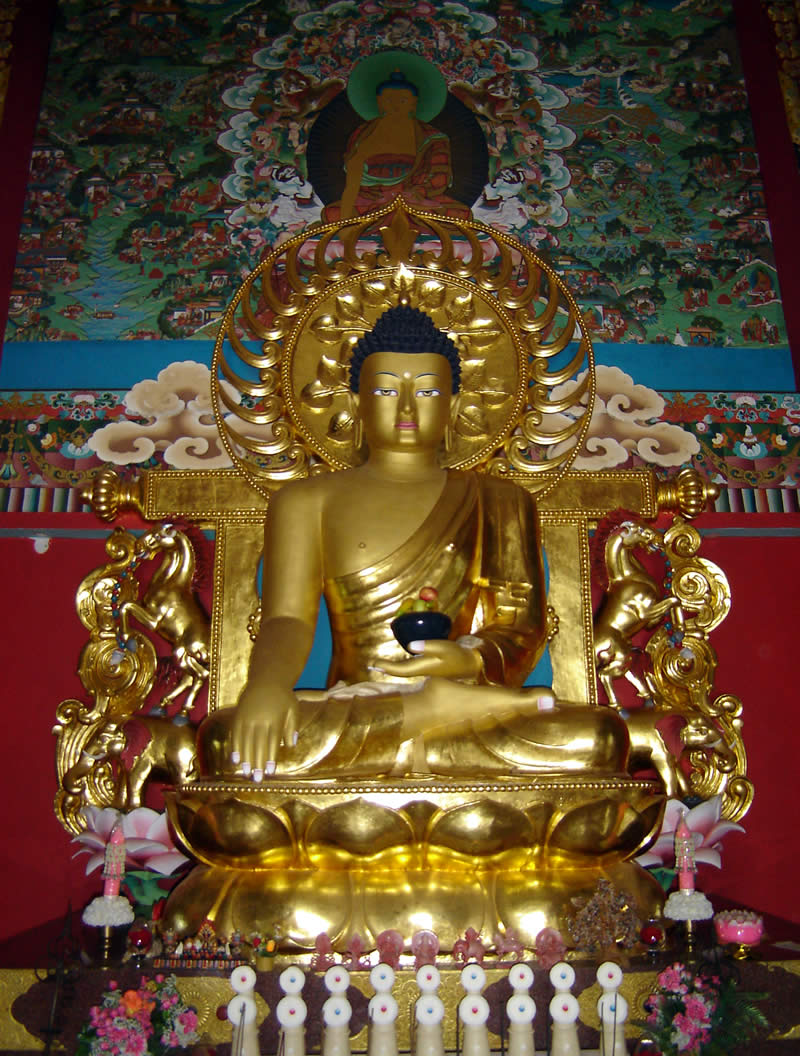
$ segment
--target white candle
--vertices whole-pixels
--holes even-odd
[[[352,1010],[348,1000],[339,994],[334,994],[325,1001],[322,1007],[324,1030],[322,1056],[351,1056],[349,1028]],[[337,986],[341,980],[337,980]]]
[[[567,991],[555,994],[550,1003],[549,1010],[553,1023],[552,1030],[550,1056],[580,1056],[576,1021],[579,1013],[579,1007],[576,998]]]
[[[624,1033],[624,1024],[628,1015],[628,1007],[627,1002],[623,996],[617,993],[606,993],[599,999],[598,1008],[602,1024],[602,1035],[603,1053],[607,1056],[627,1056],[627,1050]]]
[[[305,1046],[304,1025],[307,1013],[307,1007],[300,997],[295,994],[287,994],[277,1003],[276,1014],[281,1027],[281,1042],[278,1049],[286,1056],[305,1056]]]
[[[424,993],[415,1003],[416,1035],[416,1056],[444,1056],[444,1048],[442,1028],[442,1023],[444,1016],[444,1004],[438,996],[432,993]]]
[[[534,1056],[534,1041],[532,1024],[536,1013],[535,1003],[528,993],[517,992],[506,1002],[506,1011],[510,1022],[509,1039],[509,1056]]]

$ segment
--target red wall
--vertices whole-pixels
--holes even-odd
[[[55,819],[52,807],[55,785],[53,724],[58,703],[83,691],[74,669],[87,634],[74,613],[74,595],[81,578],[105,559],[102,538],[53,538],[46,553],[38,554],[29,538],[3,537],[0,542],[4,586],[5,632],[2,642],[5,735],[0,758],[0,781],[6,833],[0,854],[0,939],[64,914],[70,898],[76,910],[101,888],[98,874],[84,878],[82,859],[72,861],[69,839]],[[731,692],[743,698],[749,772],[757,788],[754,804],[745,820],[746,835],[732,834],[725,839],[722,872],[702,866],[699,885],[748,905],[800,922],[795,890],[800,854],[796,829],[798,789],[794,786],[800,747],[800,729],[795,717],[800,604],[796,594],[800,576],[800,537],[754,537],[755,531],[800,530],[796,518],[776,515],[712,516],[699,522],[706,529],[739,529],[748,535],[706,538],[701,553],[720,564],[731,580],[733,613],[712,637],[720,656],[716,692]],[[91,515],[7,515],[3,521],[4,532],[41,530],[96,531],[102,527]]]
[[[698,879],[709,893],[717,891],[737,901],[800,923],[800,906],[797,895],[800,843],[798,836],[798,761],[800,757],[800,724],[798,720],[800,641],[800,527],[795,516],[749,515],[734,517],[713,516],[699,522],[706,527],[738,527],[746,536],[706,538],[701,553],[723,567],[731,585],[733,602],[731,614],[712,636],[720,660],[716,681],[717,693],[732,692],[744,701],[744,739],[748,755],[748,773],[755,786],[755,800],[744,821],[745,835],[730,833],[724,842],[722,871],[704,865]],[[751,532],[782,528],[798,535],[754,537]]]
[[[75,612],[74,599],[77,586],[84,574],[104,561],[105,553],[102,540],[54,538],[45,554],[37,554],[28,538],[1,538],[0,559],[3,568],[4,606],[2,649],[4,735],[0,752],[0,796],[5,832],[0,851],[0,938],[10,935],[64,914],[70,900],[78,910],[98,888],[97,873],[91,885],[82,877],[83,867],[70,859],[74,849],[52,810],[56,788],[53,728],[56,708],[62,699],[81,695],[83,687],[76,675],[77,659],[87,635]],[[49,522],[63,531],[78,523],[95,531],[100,525],[92,515],[60,515]],[[33,515],[4,515],[3,527],[6,531],[25,527],[43,529],[43,518]]]

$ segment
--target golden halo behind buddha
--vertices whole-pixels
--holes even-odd
[[[357,465],[362,456],[356,444],[354,407],[349,388],[349,362],[354,344],[386,309],[404,302],[422,310],[458,345],[462,366],[462,390],[455,404],[449,449],[442,455],[442,465],[455,469],[476,468],[498,474],[521,473],[538,494],[551,489],[571,465],[588,429],[594,395],[594,363],[590,339],[575,301],[556,273],[526,246],[481,224],[413,210],[400,199],[364,217],[317,226],[272,250],[242,284],[225,316],[215,345],[212,396],[217,423],[231,458],[255,488],[267,495],[271,482]],[[575,384],[566,400],[552,391],[569,380]]]

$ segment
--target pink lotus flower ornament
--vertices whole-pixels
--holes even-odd
[[[696,863],[706,863],[717,868],[721,868],[721,839],[731,831],[745,832],[744,828],[736,823],[720,820],[722,800],[721,795],[716,795],[688,810],[680,800],[668,800],[661,831],[653,846],[646,852],[635,859],[638,864],[647,867],[674,867],[675,843],[675,832],[682,817],[694,838]]]
[[[190,860],[177,850],[170,835],[166,815],[146,807],[141,807],[124,814],[111,807],[101,808],[86,805],[81,812],[87,824],[86,830],[72,840],[82,845],[77,853],[87,852],[89,856],[86,868],[86,875],[103,864],[107,845],[116,824],[120,822],[125,842],[126,861],[125,868],[147,870],[167,876],[171,875]]]

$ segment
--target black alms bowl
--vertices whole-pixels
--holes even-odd
[[[409,643],[413,641],[433,639],[448,639],[451,627],[451,619],[445,614],[437,611],[423,610],[403,613],[395,618],[390,625],[397,641],[409,652]]]

